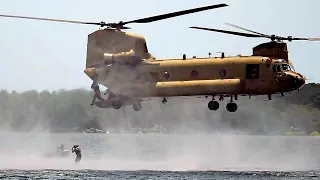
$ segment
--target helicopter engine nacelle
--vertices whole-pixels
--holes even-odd
[[[140,57],[135,55],[134,51],[133,50],[129,50],[131,51],[118,53],[116,54],[104,53],[104,56],[103,56],[105,64],[113,64],[117,63],[122,64],[126,64],[135,65],[140,63],[144,60]]]

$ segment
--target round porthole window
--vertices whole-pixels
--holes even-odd
[[[165,79],[169,79],[170,76],[168,72],[167,71],[163,73],[163,76]]]
[[[199,74],[196,70],[192,70],[190,76],[192,76],[190,77],[194,79],[198,77]]]
[[[225,77],[226,75],[226,70],[224,69],[220,69],[219,72],[220,77]]]

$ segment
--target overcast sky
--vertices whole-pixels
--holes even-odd
[[[169,0],[137,0],[133,1],[125,0],[110,1],[102,0],[57,0],[53,1],[31,0],[1,0],[0,14],[5,14],[90,21],[117,22],[121,20],[125,21],[164,13],[213,4],[226,3],[231,6],[146,24],[131,24],[131,31],[145,36],[149,51],[158,58],[180,58],[185,53],[189,56],[208,56],[208,52],[214,54],[222,50],[228,55],[235,55],[239,54],[248,55],[252,54],[252,47],[269,39],[255,39],[211,32],[208,32],[186,28],[190,26],[203,26],[231,30],[238,30],[223,23],[227,22],[231,23],[264,33],[286,36],[290,35],[298,37],[320,37],[320,14],[319,10],[320,1],[314,0],[297,1],[287,0],[270,0],[266,1],[248,0],[181,0],[177,1]],[[83,25],[8,18],[0,18],[0,89],[14,90],[21,91],[34,89],[40,91],[45,89],[50,90],[81,88],[89,88],[92,82],[83,72],[85,66],[87,39],[87,35],[100,27],[90,25]],[[289,42],[289,56],[294,65],[296,70],[310,78],[309,82],[319,82],[320,76],[318,69],[320,62],[320,42],[308,42]]]

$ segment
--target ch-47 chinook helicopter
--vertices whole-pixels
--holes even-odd
[[[181,59],[157,59],[151,54],[148,51],[145,38],[137,34],[126,32],[122,32],[121,29],[130,29],[124,25],[131,23],[145,23],[215,8],[227,6],[225,3],[216,5],[182,11],[150,17],[131,21],[115,23],[97,23],[26,17],[16,16],[0,15],[0,16],[66,22],[72,23],[100,25],[102,27],[107,26],[107,28],[98,30],[88,35],[86,66],[85,72],[93,81],[91,88],[95,91],[93,102],[97,107],[119,109],[122,107],[132,105],[135,111],[140,111],[142,108],[141,102],[144,100],[157,97],[162,98],[162,102],[166,103],[168,97],[194,96],[207,97],[211,96],[212,100],[208,104],[209,110],[215,110],[219,109],[219,102],[215,100],[215,96],[222,100],[226,97],[230,97],[230,101],[226,107],[229,112],[234,112],[239,108],[233,100],[237,100],[238,95],[268,95],[271,99],[271,94],[282,93],[292,91],[301,88],[305,82],[305,78],[297,72],[293,71],[283,57],[273,57],[268,53],[263,53],[266,48],[262,47],[256,49],[258,53],[253,56],[236,57],[219,57],[187,58],[185,53]],[[99,83],[108,88],[106,93],[108,98],[105,99],[99,89]]]
[[[234,34],[252,37],[262,37],[271,38],[270,42],[261,44],[253,48],[253,55],[249,56],[243,56],[225,57],[223,52],[221,57],[186,58],[185,53],[182,59],[168,59],[143,61],[134,55],[134,51],[124,52],[116,54],[104,54],[105,66],[109,66],[108,70],[105,68],[99,69],[99,66],[90,67],[85,70],[88,76],[111,87],[112,92],[123,98],[124,101],[116,100],[107,102],[111,96],[105,101],[99,101],[95,104],[100,107],[112,107],[119,110],[123,105],[133,105],[134,110],[138,111],[141,110],[141,99],[149,97],[163,97],[162,103],[167,103],[167,97],[180,96],[193,96],[212,97],[212,99],[208,104],[209,110],[215,110],[219,109],[219,102],[214,99],[218,95],[220,102],[226,97],[230,97],[230,101],[225,108],[230,112],[235,112],[238,108],[234,100],[237,100],[238,96],[267,95],[270,101],[272,94],[281,94],[299,89],[305,84],[306,78],[302,75],[294,70],[293,65],[288,59],[287,45],[282,40],[320,40],[319,38],[288,38],[272,35],[270,36],[255,32],[256,34],[233,32]],[[212,30],[219,32],[228,32],[223,30]],[[200,27],[190,27],[192,28],[201,29]],[[148,52],[145,44],[145,53]]]

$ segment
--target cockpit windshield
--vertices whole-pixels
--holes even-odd
[[[275,63],[273,66],[273,72],[280,73],[284,71],[293,71],[291,66],[289,64],[285,63]]]
[[[296,71],[295,70],[292,64],[289,64],[290,67],[292,71]]]
[[[281,65],[283,66],[282,67],[283,71],[291,71],[291,67],[287,64],[285,63]]]

